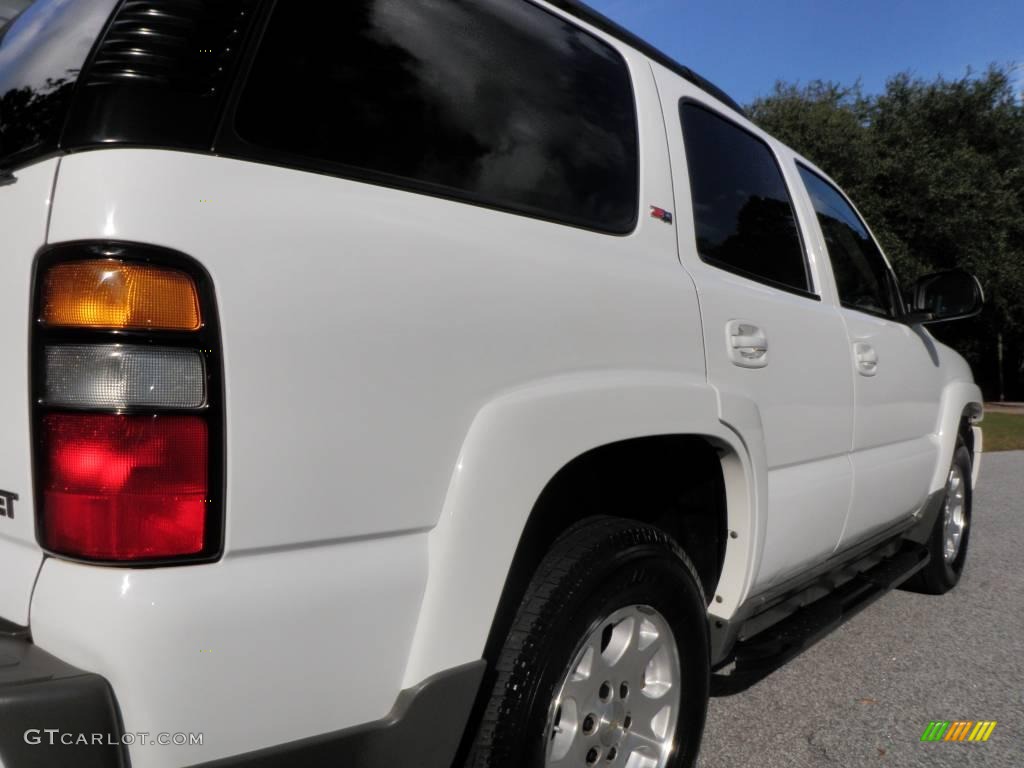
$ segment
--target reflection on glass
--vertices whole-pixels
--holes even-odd
[[[973,314],[982,304],[982,296],[976,280],[970,274],[960,271],[953,271],[928,276],[919,280],[919,291],[924,300],[924,306],[918,308],[933,314],[937,317],[955,317]]]
[[[763,142],[732,123],[695,104],[683,103],[681,112],[695,217],[697,248],[701,257],[727,269],[800,290],[810,290],[806,263],[788,190],[772,153]]]
[[[636,117],[627,66],[615,51],[587,33],[529,3],[500,0],[449,0],[443,3],[414,0],[349,0],[316,8],[314,20],[308,7],[297,3],[278,3],[239,108],[236,126],[243,139],[273,149],[394,178],[396,183],[433,188],[440,192],[612,231],[628,231],[636,219],[638,181]]]
[[[893,317],[897,315],[899,299],[894,280],[882,255],[867,229],[854,210],[834,187],[807,168],[799,166],[800,173],[811,199],[824,235],[840,298],[845,305],[871,313]]]
[[[95,0],[88,2],[69,0],[35,0],[0,33],[0,168],[56,149],[74,83],[116,0]]]

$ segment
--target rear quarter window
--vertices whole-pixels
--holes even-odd
[[[0,16],[12,16],[0,34],[0,168],[23,163],[56,150],[75,84],[86,60],[117,0],[37,0],[28,3],[8,0],[0,5]]]
[[[638,142],[634,101],[627,65],[615,49],[570,23],[523,0],[350,0],[328,4],[277,3],[236,110],[235,130],[244,143],[265,150],[268,160],[464,200],[612,233],[626,233],[635,226],[638,200]]]
[[[717,267],[777,287],[801,293],[811,292],[809,273],[793,205],[785,180],[773,153],[765,142],[732,122],[697,104],[685,100],[679,105],[693,202],[697,251],[703,260]]]

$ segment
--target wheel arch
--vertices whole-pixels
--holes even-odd
[[[572,523],[627,497],[628,479],[617,483],[602,479],[601,489],[613,489],[602,503],[600,490],[582,493],[583,503],[571,503],[589,482],[625,462],[633,477],[660,478],[648,495],[669,500],[673,484],[664,480],[677,463],[692,460],[701,468],[702,480],[692,493],[675,500],[683,511],[675,520],[663,503],[660,517],[643,513],[635,518],[664,526],[692,556],[701,560],[705,587],[729,580],[729,605],[750,582],[757,533],[755,471],[742,438],[718,418],[718,395],[703,379],[679,373],[617,373],[560,377],[510,392],[478,411],[459,455],[439,523],[429,534],[429,575],[405,674],[406,686],[434,673],[483,656],[503,635],[501,629],[514,611],[535,565],[558,534]],[[713,498],[716,516],[701,517],[695,510]],[[694,546],[710,533],[714,542],[710,548]]]
[[[937,463],[928,492],[936,492],[944,487],[957,442],[957,437],[962,438],[971,454],[973,469],[973,485],[977,479],[977,472],[980,461],[981,441],[975,437],[974,425],[980,421],[983,415],[983,398],[980,388],[972,382],[956,380],[949,383],[943,391],[936,430],[936,437],[939,449]]]
[[[683,549],[694,564],[705,595],[712,601],[722,572],[729,533],[725,479],[721,456],[729,449],[712,437],[695,434],[660,434],[627,439],[592,448],[561,467],[544,488],[526,520],[511,563],[485,645],[484,656],[490,663],[497,657],[520,602],[538,566],[553,543],[575,524],[594,516],[616,516],[651,525],[668,533]]]

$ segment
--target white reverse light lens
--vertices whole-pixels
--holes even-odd
[[[115,409],[141,408],[195,409],[206,403],[204,360],[198,351],[187,349],[114,345],[62,345],[45,348],[45,385],[44,400],[45,404],[69,407]]]

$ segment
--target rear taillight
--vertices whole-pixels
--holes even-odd
[[[196,331],[203,325],[195,281],[187,274],[179,270],[145,264],[133,264],[111,259],[91,259],[52,266],[43,277],[42,304],[39,321],[49,327],[80,328]]]
[[[55,413],[43,417],[42,429],[48,478],[41,501],[44,511],[44,546],[52,551],[93,559],[129,560],[197,554],[203,551],[208,487],[208,432],[204,420],[191,416],[135,416]]]
[[[69,244],[48,249],[37,259],[33,348],[35,462],[38,534],[41,545],[55,555],[106,563],[157,564],[208,561],[220,555],[223,529],[223,416],[219,339],[212,285],[205,271],[186,256],[149,246],[106,242]]]

